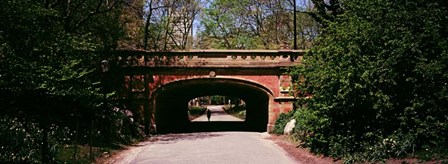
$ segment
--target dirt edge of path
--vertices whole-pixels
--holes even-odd
[[[287,135],[282,135],[270,134],[270,136],[266,138],[272,141],[287,152],[292,158],[299,162],[309,164],[321,164],[338,163],[336,164],[342,163],[342,161],[333,159],[329,157],[319,156],[312,153],[307,149],[299,147],[289,139]]]

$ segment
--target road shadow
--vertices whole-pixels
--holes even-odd
[[[222,134],[210,133],[205,132],[203,133],[174,133],[159,135],[156,136],[151,138],[150,141],[151,142],[156,142],[162,144],[169,144],[174,143],[181,140],[198,140],[208,138],[217,137],[222,136]]]
[[[246,123],[242,121],[212,121],[208,122],[190,122],[189,127],[189,131],[192,132],[210,132],[229,131],[257,131],[254,129],[250,129]]]
[[[184,133],[207,132],[213,132],[232,131],[236,131],[259,132],[265,132],[267,127],[263,125],[265,124],[260,124],[256,122],[251,124],[251,123],[239,121],[215,121],[205,122],[199,121],[201,122],[193,122],[173,124],[169,126],[171,128],[166,128],[160,129],[156,132],[159,134],[180,133]]]

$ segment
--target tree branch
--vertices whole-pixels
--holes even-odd
[[[110,6],[106,6],[108,7],[104,10],[101,10],[101,5],[103,4],[103,0],[100,0],[96,7],[95,11],[91,11],[86,17],[82,19],[77,23],[72,27],[74,28],[69,28],[69,31],[72,31],[77,28],[84,24],[86,22],[94,16],[100,14],[108,12],[112,10],[121,0],[115,0],[113,4]]]

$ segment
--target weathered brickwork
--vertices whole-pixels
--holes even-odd
[[[148,127],[153,125],[148,124],[155,124],[155,120],[154,112],[158,109],[154,106],[149,105],[155,91],[174,82],[180,82],[195,79],[211,78],[224,79],[233,79],[247,82],[247,83],[259,88],[260,91],[264,91],[269,98],[267,130],[271,130],[279,114],[293,110],[293,103],[295,99],[289,95],[292,81],[289,75],[283,73],[285,67],[300,63],[302,52],[298,51],[285,52],[275,51],[213,51],[199,52],[201,53],[164,53],[165,56],[158,54],[146,54],[139,55],[132,61],[130,57],[120,57],[120,61],[125,58],[129,61],[122,61],[123,65],[124,78],[123,89],[120,94],[123,99],[128,99],[136,115],[146,118],[140,120]]]

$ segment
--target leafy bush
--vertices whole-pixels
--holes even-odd
[[[400,157],[413,156],[430,148],[437,149],[448,149],[448,84],[448,40],[448,16],[448,11],[444,1],[435,1],[429,2],[417,1],[402,3],[398,1],[382,0],[373,0],[361,1],[349,0],[343,2],[344,13],[336,18],[334,22],[330,22],[318,40],[315,47],[303,57],[303,65],[291,69],[291,76],[304,78],[297,83],[297,95],[309,98],[300,100],[299,104],[305,104],[306,108],[297,110],[296,119],[298,120],[295,135],[303,141],[303,145],[310,148],[313,152],[339,158],[343,158],[349,162],[369,160],[379,160],[392,157]],[[284,115],[278,121],[277,133],[283,125]]]
[[[206,110],[206,108],[204,107],[199,106],[199,107],[198,107],[193,106],[189,107],[188,113],[189,113],[190,120],[192,120],[204,114]]]
[[[284,130],[285,127],[288,122],[292,119],[294,114],[294,110],[291,111],[287,113],[281,113],[277,118],[276,122],[272,131],[273,133],[278,134],[283,134]]]
[[[92,11],[88,6],[95,0],[88,0],[76,4],[78,9],[69,19],[83,21],[66,21],[63,15],[65,8],[75,4],[64,5],[59,2],[49,6],[46,2],[40,1],[18,0],[14,1],[0,1],[0,10],[3,16],[0,22],[0,70],[0,163],[53,163],[62,162],[58,158],[59,149],[64,149],[69,145],[87,144],[106,147],[115,142],[122,143],[118,136],[129,136],[129,134],[121,135],[111,135],[112,131],[119,132],[128,125],[132,125],[132,129],[137,129],[135,123],[129,123],[128,118],[123,119],[110,112],[108,106],[111,102],[114,88],[120,85],[112,75],[116,65],[111,64],[109,74],[99,72],[99,62],[104,59],[111,61],[108,55],[103,55],[99,53],[114,49],[118,41],[122,36],[122,28],[118,19],[122,10],[121,5],[111,7],[105,12]],[[96,17],[84,17],[92,14]],[[138,138],[136,134],[129,138]],[[115,123],[128,121],[122,124]],[[101,33],[107,35],[96,35]]]
[[[0,153],[0,163],[40,163],[40,145],[42,132],[36,123],[27,124],[16,118],[2,117],[0,120],[0,139]]]
[[[245,105],[241,106],[226,105],[228,106],[224,106],[224,111],[229,114],[233,116],[244,120],[246,116],[246,107]]]

